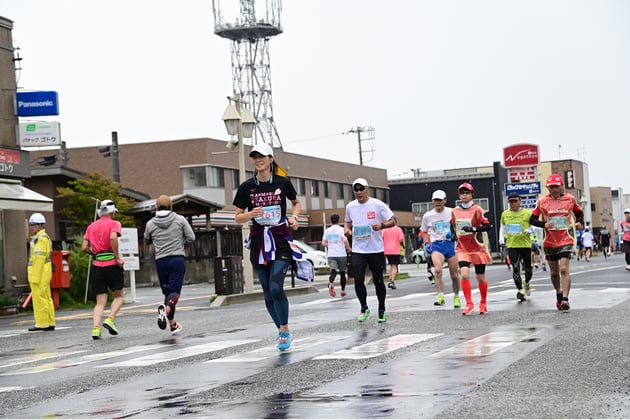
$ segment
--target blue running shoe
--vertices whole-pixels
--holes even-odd
[[[291,343],[291,333],[287,331],[280,331],[278,337],[277,342],[277,346],[276,346],[279,351],[285,351],[290,349]]]

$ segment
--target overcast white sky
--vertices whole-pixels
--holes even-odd
[[[630,194],[628,138],[630,126],[630,1],[618,0],[463,0],[459,1],[439,0],[284,0],[282,15],[284,33],[270,40],[274,117],[285,151],[359,163],[357,136],[340,134],[356,126],[373,126],[376,137],[373,155],[364,155],[364,164],[387,169],[390,178],[410,173],[410,169],[431,170],[486,165],[502,160],[502,147],[521,142],[540,144],[541,160],[578,159],[589,163],[591,186],[621,187]],[[0,0],[0,15],[14,21],[13,37],[23,59],[18,85],[25,90],[58,90],[62,136],[69,147],[110,144],[112,131],[118,131],[119,143],[208,137],[228,140],[221,118],[232,88],[229,42],[213,34],[212,0],[112,0],[105,2],[65,0]]]

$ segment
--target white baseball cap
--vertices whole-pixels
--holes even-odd
[[[369,186],[367,180],[363,178],[356,178],[352,183],[353,186],[357,184],[359,184],[365,187],[367,187]]]
[[[624,215],[626,213],[630,213],[630,208],[626,208],[624,211]]]
[[[100,213],[101,216],[110,214],[118,211],[113,201],[111,200],[104,200],[101,202]]]
[[[446,193],[442,190],[437,190],[433,192],[432,196],[432,200],[436,200],[434,199],[440,200],[444,200],[446,197]]]
[[[273,157],[273,151],[272,147],[268,144],[263,142],[264,143],[259,143],[254,146],[249,154],[249,158],[250,156],[251,158],[254,153],[258,153],[263,156],[269,156]]]

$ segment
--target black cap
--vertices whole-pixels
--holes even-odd
[[[518,193],[514,192],[511,192],[508,197],[508,201],[515,199],[521,199],[521,197]]]

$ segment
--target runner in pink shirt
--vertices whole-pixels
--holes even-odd
[[[94,325],[92,331],[92,339],[101,339],[101,331],[100,324],[108,298],[108,289],[112,290],[114,298],[111,304],[109,316],[104,320],[103,325],[111,335],[118,335],[119,331],[114,321],[116,315],[122,306],[123,302],[124,275],[123,268],[124,260],[120,257],[118,239],[122,233],[121,223],[113,219],[113,215],[118,211],[113,201],[109,200],[103,200],[99,212],[100,218],[89,225],[85,233],[81,249],[93,256],[93,262],[90,271],[91,288],[96,297],[96,303],[93,314]]]
[[[392,289],[397,289],[395,282],[398,271],[398,267],[401,261],[401,246],[404,251],[405,238],[402,230],[398,225],[383,230],[384,252],[386,259],[390,266],[389,273],[389,280],[388,287]]]

